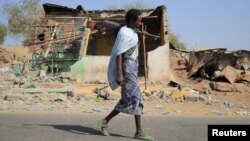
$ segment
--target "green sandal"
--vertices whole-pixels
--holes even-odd
[[[135,134],[135,138],[138,139],[144,140],[147,141],[154,141],[154,138],[147,134],[148,133],[142,132],[136,132]]]
[[[98,122],[98,126],[101,130],[103,135],[105,136],[109,136],[108,130],[108,126],[106,121],[104,120],[102,120]]]

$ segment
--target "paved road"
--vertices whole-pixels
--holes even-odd
[[[0,113],[0,141],[137,141],[132,138],[135,130],[133,117],[125,115],[120,115],[111,121],[109,129],[110,127],[111,137],[105,137],[100,134],[99,130],[96,126],[96,121],[102,118],[105,115],[89,114],[26,114],[8,114]],[[159,141],[207,141],[207,124],[250,124],[250,118],[224,118],[220,117],[212,118],[196,118],[184,117],[162,116],[152,117],[154,116],[143,116],[144,129],[151,134]]]

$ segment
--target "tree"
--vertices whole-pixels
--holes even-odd
[[[170,44],[171,42],[173,46],[177,49],[183,50],[187,50],[186,45],[182,42],[180,41],[180,37],[171,32],[169,34],[169,38]]]
[[[3,24],[0,23],[0,44],[4,44],[3,43],[5,40],[5,38],[7,34],[7,27]]]
[[[39,2],[42,0],[21,0],[21,2],[11,3],[10,1],[8,4],[8,2],[3,5],[4,14],[7,16],[8,20],[9,33],[16,35],[22,35],[29,34],[32,32],[30,30],[33,25],[41,25],[43,22],[44,13],[41,6],[40,7]]]

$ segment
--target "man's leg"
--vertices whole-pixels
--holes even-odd
[[[137,132],[142,132],[141,121],[141,115],[136,115],[133,117],[135,117],[136,131]]]
[[[120,113],[121,112],[119,112],[115,110],[113,110],[106,118],[100,121],[98,121],[98,125],[100,129],[101,127],[102,134],[105,136],[109,136],[108,127],[108,122],[114,117]]]
[[[120,113],[119,111],[113,110],[104,120],[108,123],[111,119]]]
[[[135,137],[136,138],[149,141],[154,141],[154,138],[147,134],[143,132],[141,125],[141,115],[135,115],[136,130]]]

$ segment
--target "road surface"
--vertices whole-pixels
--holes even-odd
[[[109,127],[111,135],[110,137],[105,137],[101,135],[95,123],[105,115],[99,114],[56,114],[46,113],[48,114],[40,113],[33,114],[25,113],[0,113],[0,141],[138,141],[132,138],[135,132],[134,117],[127,115],[120,115],[111,121]],[[164,116],[149,116],[145,115],[143,118],[143,126],[146,131],[156,138],[157,141],[207,141],[207,124],[250,124],[250,118],[235,118],[215,117],[211,118],[197,117],[186,117]]]

